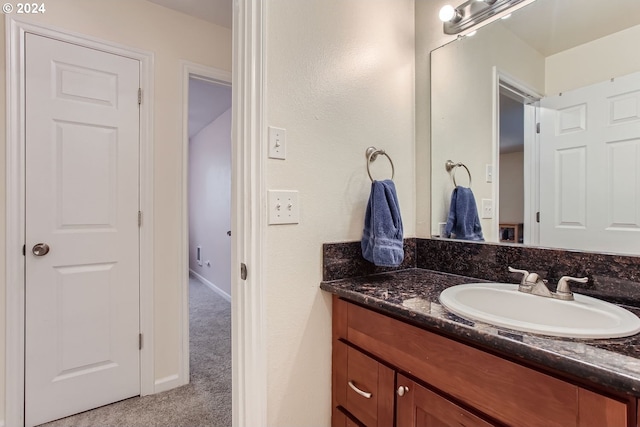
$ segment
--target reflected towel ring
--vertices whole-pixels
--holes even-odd
[[[445,164],[445,169],[446,167],[447,172],[451,172],[453,170],[452,178],[453,180],[454,186],[458,187],[457,186],[457,185],[455,177],[455,168],[458,167],[463,167],[467,172],[469,179],[469,187],[471,187],[472,179],[470,172],[466,165],[462,163],[455,163],[451,160],[447,160]]]
[[[390,157],[384,150],[380,149],[376,149],[376,148],[372,146],[367,149],[365,154],[367,159],[367,171],[371,181],[373,182],[374,180],[372,177],[369,166],[371,162],[375,161],[378,155],[383,155],[387,157],[391,165],[392,171],[392,175],[391,179],[395,178],[394,177],[395,173],[394,165]]]

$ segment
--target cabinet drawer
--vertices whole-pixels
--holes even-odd
[[[333,359],[336,365],[342,364],[346,373],[338,378],[339,383],[334,385],[337,389],[336,398],[336,404],[341,406],[367,427],[388,426],[393,425],[393,414],[395,375],[394,371],[355,349],[337,340],[334,345],[341,347],[335,354],[342,355],[341,360]],[[341,369],[335,365],[333,369]]]
[[[362,427],[358,423],[351,419],[344,413],[342,408],[335,407],[333,408],[332,421],[332,427]]]

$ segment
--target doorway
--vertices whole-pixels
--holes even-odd
[[[497,241],[518,244],[535,244],[538,231],[535,212],[538,206],[538,180],[537,153],[538,149],[536,127],[540,96],[533,90],[517,80],[494,69],[497,87],[495,101],[496,133],[493,183],[496,202],[494,222],[497,233]]]
[[[231,300],[231,102],[231,89],[230,85],[193,76],[189,76],[188,125],[189,148],[188,165],[189,272],[195,278],[228,301]]]
[[[208,381],[220,381],[232,373],[223,367],[231,365],[231,354],[220,350],[225,347],[214,343],[230,341],[231,285],[231,179],[232,175],[231,150],[231,110],[232,104],[231,75],[223,71],[185,62],[183,66],[183,234],[182,259],[183,327],[182,364],[183,378],[197,381],[203,377],[202,363],[206,357],[206,376],[214,370],[219,371],[219,379],[210,376]],[[225,396],[220,396],[222,402],[228,402],[230,412],[231,392],[227,387]]]

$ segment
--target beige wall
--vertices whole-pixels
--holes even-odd
[[[551,95],[607,80],[611,78],[629,74],[640,70],[640,56],[638,52],[638,41],[640,37],[640,25],[638,25],[596,40],[559,53],[546,58],[546,94]]]
[[[500,155],[500,177],[499,190],[500,198],[499,207],[500,223],[524,223],[524,172],[523,174],[524,154],[523,150],[518,152],[506,153]]]
[[[84,0],[56,0],[48,3],[46,13],[40,16],[34,16],[34,21],[48,24],[59,28],[155,53],[154,156],[155,184],[155,250],[154,254],[155,272],[155,378],[160,379],[179,373],[180,284],[179,267],[182,256],[179,252],[181,240],[180,206],[181,200],[181,139],[182,113],[180,60],[187,60],[227,71],[231,71],[231,31],[141,0],[88,1]],[[3,63],[5,56],[4,25],[0,23],[0,65],[2,85],[0,85],[0,123],[4,123],[5,98],[4,94],[5,68]],[[4,172],[0,176],[0,221],[5,222]],[[5,240],[3,226],[0,245],[0,263],[4,263]],[[4,345],[4,316],[0,326],[0,350]],[[0,301],[4,308],[4,273]],[[0,397],[4,392],[4,375],[0,380]],[[4,367],[4,350],[0,352],[0,366]],[[0,150],[0,164],[4,165],[4,150]],[[4,419],[4,409],[0,414],[0,420]]]
[[[317,426],[330,424],[331,310],[330,296],[319,289],[322,273],[322,242],[360,240],[365,209],[371,185],[366,170],[365,149],[372,145],[386,150],[395,163],[397,188],[406,237],[414,236],[415,213],[414,132],[414,0],[268,0],[267,5],[267,69],[266,124],[287,129],[287,160],[269,160],[267,164],[267,188],[299,190],[301,208],[300,225],[268,226],[266,262],[267,269],[266,300],[268,366],[268,426]],[[371,169],[375,177],[386,178],[389,172],[385,157],[380,157]]]
[[[464,163],[469,169],[473,179],[472,187],[477,204],[481,207],[481,199],[493,199],[493,184],[485,182],[485,166],[494,163],[494,83],[493,68],[505,73],[539,92],[544,89],[544,57],[510,32],[497,21],[489,26],[481,28],[473,38],[466,37],[433,52],[432,77],[434,84],[431,95],[432,105],[438,105],[438,110],[431,123],[434,142],[431,147],[432,175],[432,234],[438,234],[438,222],[446,222],[453,183],[444,166],[447,160]],[[498,231],[492,227],[492,219],[481,219],[484,238],[488,241],[498,241]],[[468,179],[465,169],[457,168],[456,179],[458,185],[468,186]]]

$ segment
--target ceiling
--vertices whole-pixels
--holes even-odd
[[[640,13],[640,0],[615,0],[614,2],[602,0],[538,0],[516,12],[510,19],[500,22],[546,57],[548,56],[638,24]],[[233,0],[148,0],[148,1],[197,18],[231,29],[233,17]]]
[[[501,22],[509,29],[545,56],[548,56],[621,30],[636,25],[640,14],[640,0],[615,0],[614,2],[602,0],[538,0],[520,10],[527,13],[516,12],[509,20]],[[147,0],[154,3],[201,19],[231,29],[232,25],[233,0]],[[598,21],[598,26],[592,23]]]
[[[232,29],[232,13],[233,9],[232,4],[233,0],[148,0],[148,1],[185,14],[193,16],[223,27]]]
[[[640,18],[640,1],[636,0],[537,0],[516,12],[512,17],[500,22],[512,32],[525,41],[544,56],[548,56],[639,24]]]
[[[231,107],[232,97],[231,86],[224,85],[194,78],[189,78],[189,114],[188,133],[190,139],[210,123]]]

